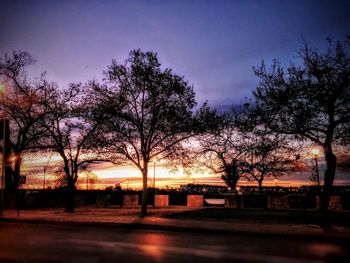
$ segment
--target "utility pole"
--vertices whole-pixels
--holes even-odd
[[[154,194],[154,199],[153,206],[155,209],[155,202],[156,188],[156,183],[155,179],[156,175],[156,158],[153,162],[154,166],[153,164],[154,168],[153,166],[154,170],[154,175],[153,173],[154,177],[153,179]]]
[[[154,190],[155,192],[156,183],[155,179],[156,175],[156,161],[154,161],[154,178],[153,182]]]
[[[86,173],[86,190],[88,190],[88,182],[89,176],[88,178],[88,173]]]
[[[317,184],[319,190],[320,188],[320,183],[319,174],[318,163],[318,159],[316,154],[315,156],[316,170]]]
[[[43,185],[43,190],[45,190],[46,184],[46,177],[45,179],[46,173],[46,167],[44,167],[44,172]]]

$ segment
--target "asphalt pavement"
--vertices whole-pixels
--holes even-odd
[[[350,258],[348,246],[344,240],[332,241],[313,239],[305,239],[281,236],[254,236],[241,233],[223,233],[189,232],[131,229],[127,228],[84,225],[32,223],[21,222],[0,222],[0,262],[75,262],[91,263],[96,262],[199,262],[283,262],[287,263],[302,262],[349,262]]]

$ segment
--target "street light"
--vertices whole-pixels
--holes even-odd
[[[0,83],[0,93],[3,94],[4,93],[6,89],[4,84],[2,83]]]
[[[316,166],[315,168],[316,170],[316,175],[318,190],[320,189],[319,171],[318,166],[318,157],[320,150],[317,148],[313,148],[311,151],[314,157],[315,162]]]
[[[311,150],[312,154],[317,156],[319,154],[320,150],[318,148],[314,148]]]
[[[44,167],[43,180],[43,190],[45,190],[46,184],[46,169],[48,168]]]

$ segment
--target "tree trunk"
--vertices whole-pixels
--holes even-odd
[[[263,195],[263,189],[262,184],[262,180],[258,180],[258,187],[261,198]]]
[[[21,163],[21,157],[16,155],[17,156],[15,161],[14,166],[13,178],[16,189],[16,190],[18,189],[20,185],[19,184],[20,171]]]
[[[12,209],[15,208],[16,196],[16,185],[14,182],[13,174],[13,170],[11,166],[7,164],[6,163],[5,170],[5,207],[8,208]]]
[[[5,175],[4,182],[5,180],[4,191],[4,206],[8,208],[15,208],[16,199],[17,185],[14,179],[14,170],[11,165],[9,158],[11,154],[11,144],[10,137],[9,120],[6,120],[5,129],[6,129],[5,134],[5,145],[5,149],[3,149],[3,144],[1,144],[1,154],[5,156],[3,161],[5,166],[5,172],[4,170]],[[2,121],[1,126],[0,132],[1,134],[0,139],[3,140],[3,128],[4,123]]]
[[[5,173],[5,177],[6,199],[6,203],[8,208],[15,208],[16,206],[17,201],[18,197],[19,181],[20,174],[21,160],[20,154],[14,153],[14,156],[16,156],[16,159],[8,159],[6,162]],[[9,154],[7,158],[10,156]]]
[[[239,209],[241,209],[241,204],[237,189],[235,188],[234,187],[235,196],[238,210]]]
[[[259,192],[261,200],[263,203],[263,209],[267,210],[266,209],[268,208],[267,203],[265,200],[263,190],[263,185],[262,187],[263,180],[258,180],[258,184]]]
[[[14,191],[16,207],[18,208],[20,204],[19,197],[19,192],[20,184],[19,180],[21,173],[20,175],[21,162],[22,160],[20,155],[16,153],[15,154],[16,158],[14,161],[13,178],[14,187],[15,187]]]
[[[68,182],[66,188],[65,205],[65,212],[70,213],[74,213],[75,211],[74,207],[75,191],[75,184],[72,182]]]
[[[235,196],[237,207],[239,209],[241,209],[241,204],[237,189],[236,190],[238,180],[240,179],[235,177],[234,180],[232,180],[231,184],[228,186],[232,189],[233,189]]]
[[[147,162],[144,166],[143,171],[142,169],[143,183],[142,199],[141,206],[141,217],[143,217],[147,215],[148,196],[148,166]]]
[[[324,184],[323,191],[321,195],[321,204],[320,211],[322,218],[322,224],[325,225],[329,225],[328,216],[328,207],[332,190],[333,182],[335,177],[336,163],[336,157],[333,153],[332,150],[331,145],[329,145],[325,147],[324,148],[325,159],[327,164],[327,168],[325,172],[324,180]]]

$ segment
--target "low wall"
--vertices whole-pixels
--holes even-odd
[[[258,194],[248,194],[239,196],[241,208],[258,208],[281,209],[320,209],[320,198],[313,193],[295,194],[276,193],[274,194],[266,194],[262,196]],[[153,201],[156,207],[164,207],[176,205],[186,206],[196,208],[204,207],[206,203],[205,200],[216,199],[225,199],[225,207],[238,208],[236,197],[234,194],[192,194],[188,195],[182,192],[177,192],[173,193],[166,193],[155,195],[155,198],[153,199],[153,193],[149,193],[148,200],[148,205],[153,205]],[[90,192],[77,191],[75,198],[75,203],[76,207],[87,205],[95,205],[98,207],[102,207],[110,205],[123,205],[126,207],[136,207],[140,205],[140,192],[136,191],[130,192],[116,192],[88,191]],[[19,205],[21,209],[53,207],[64,207],[65,191],[53,190],[40,191],[36,190],[27,191],[21,190]],[[341,211],[345,210],[350,211],[350,192],[340,194],[331,196],[329,206],[329,210],[337,211]]]
[[[137,195],[124,195],[124,201],[123,206],[126,207],[133,207],[138,206],[139,202],[139,196]]]
[[[74,198],[74,205],[75,207],[79,207],[84,206],[85,202],[84,196],[80,195],[75,195]]]
[[[289,202],[288,195],[268,195],[267,198],[267,208],[270,209],[289,209]]]
[[[330,210],[341,211],[342,209],[342,203],[341,196],[331,196],[330,199],[328,209]],[[321,201],[319,196],[316,197],[317,206],[318,210],[321,206]]]
[[[154,198],[156,199],[154,199],[155,205],[155,207],[168,207],[169,205],[169,195],[158,195],[156,194]]]
[[[290,194],[289,196],[288,194],[289,204],[289,208],[292,209],[315,209],[317,208],[316,199],[315,195],[311,194]]]
[[[243,196],[238,196],[238,203],[237,200],[237,196],[233,195],[225,195],[225,207],[239,208],[243,208],[244,207]]]
[[[109,203],[111,199],[110,195],[97,195],[96,200],[96,206],[99,207],[106,207]]]
[[[246,208],[266,208],[267,206],[267,198],[266,194],[262,195],[258,194],[254,195],[244,195],[242,196],[245,209]]]
[[[190,207],[203,207],[204,205],[204,196],[202,195],[187,195],[187,206]]]

